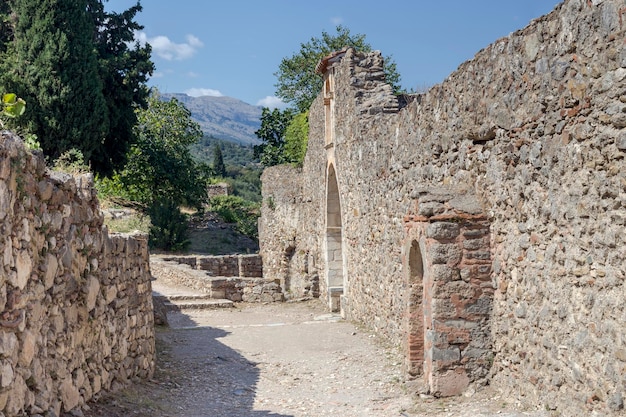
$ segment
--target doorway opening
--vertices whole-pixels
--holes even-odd
[[[417,377],[423,375],[424,369],[424,324],[425,320],[424,313],[424,264],[418,240],[412,240],[408,256],[408,281],[407,279],[409,297],[408,302],[408,329],[407,333],[408,337],[408,342],[406,362],[408,374],[412,377]]]
[[[330,309],[335,312],[341,310],[341,299],[344,293],[344,275],[342,239],[342,226],[340,196],[336,174],[334,167],[330,165],[328,173],[327,188],[326,236],[326,280],[328,291]]]

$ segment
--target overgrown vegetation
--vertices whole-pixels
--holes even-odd
[[[217,196],[211,198],[209,207],[211,211],[216,212],[226,223],[234,223],[238,231],[243,234],[258,240],[258,229],[257,224],[260,208],[260,204],[247,201],[240,197],[236,196]]]
[[[147,109],[138,109],[136,130],[137,142],[131,146],[126,157],[127,163],[125,167],[110,177],[99,178],[97,182],[101,194],[115,200],[133,202],[142,213],[150,215],[152,225],[150,241],[153,247],[168,250],[183,250],[188,243],[183,229],[187,229],[188,218],[179,211],[181,206],[202,210],[207,201],[206,187],[212,174],[209,167],[194,160],[190,151],[190,146],[198,141],[202,134],[199,125],[191,119],[191,113],[175,98],[163,102],[156,91],[149,97]]]

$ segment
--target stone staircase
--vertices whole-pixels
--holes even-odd
[[[276,282],[257,276],[253,277],[231,276],[213,276],[215,272],[230,272],[223,269],[197,269],[199,265],[223,265],[225,260],[218,257],[172,257],[157,255],[152,255],[150,259],[150,265],[153,278],[152,284],[155,319],[156,324],[168,324],[167,313],[233,307],[235,302],[276,302],[285,300],[281,288]],[[232,258],[225,261],[232,263]]]

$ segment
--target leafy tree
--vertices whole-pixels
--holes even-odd
[[[214,146],[213,170],[216,176],[222,177],[226,177],[226,168],[220,146],[216,143]]]
[[[136,128],[137,142],[132,145],[128,153],[126,167],[113,179],[124,187],[107,186],[113,190],[123,188],[127,197],[142,204],[147,208],[152,207],[156,202],[169,201],[177,206],[184,205],[200,209],[206,200],[206,185],[210,170],[207,166],[195,162],[188,148],[203,136],[199,125],[191,119],[191,113],[175,97],[168,101],[162,101],[156,92],[148,98],[148,109],[141,109],[137,111],[138,124]]]
[[[141,8],[140,3],[121,13],[104,12],[103,0],[8,0],[0,3],[0,84],[8,91],[14,91],[29,102],[28,109],[22,120],[12,125],[25,129],[40,138],[44,152],[53,159],[69,149],[80,150],[98,173],[109,174],[124,165],[124,156],[135,138],[133,128],[137,121],[135,111],[137,107],[145,107],[149,91],[145,84],[155,67],[150,60],[150,45],[132,44],[134,32],[143,28],[133,20]]]
[[[303,163],[307,148],[309,127],[308,120],[308,111],[295,115],[287,127],[284,134],[285,144],[285,159],[289,162],[295,163],[300,165]]]
[[[86,0],[11,0],[10,6],[15,18],[12,35],[3,31],[3,36],[13,36],[13,42],[9,46],[5,60],[4,71],[0,70],[5,76],[4,83],[7,90],[14,92],[30,104],[23,117],[17,121],[40,138],[42,147],[46,154],[55,158],[67,149],[78,148],[88,160],[99,147],[109,128],[107,107],[103,93],[103,84],[99,76],[98,60],[93,45],[93,36],[96,30],[86,8]]]
[[[260,129],[255,132],[256,136],[261,139],[263,143],[254,147],[255,157],[260,157],[261,164],[267,167],[288,162],[285,153],[285,132],[293,117],[293,111],[289,109],[282,111],[278,109],[271,110],[268,108],[263,108],[262,112]]]
[[[107,174],[124,165],[124,157],[130,145],[135,139],[133,129],[137,121],[136,107],[146,108],[149,92],[146,84],[148,77],[154,72],[154,64],[150,61],[151,47],[147,44],[143,46],[137,43],[132,44],[135,32],[144,28],[133,19],[142,9],[140,3],[121,13],[105,12],[102,0],[87,0],[88,10],[95,28],[94,37],[94,44],[99,61],[99,73],[103,86],[103,92],[108,112],[109,122],[109,129],[97,150],[90,159],[93,168],[98,172]]]
[[[372,50],[371,46],[365,41],[365,35],[360,34],[352,35],[348,29],[340,25],[336,27],[336,34],[330,34],[323,30],[321,38],[312,38],[309,42],[301,44],[301,48],[299,52],[288,58],[284,58],[279,65],[279,69],[274,75],[278,77],[276,95],[285,102],[293,106],[299,114],[308,110],[313,101],[322,90],[323,84],[323,79],[321,75],[315,73],[315,67],[320,60],[332,52],[340,50],[346,47],[352,47],[358,51],[368,52]],[[385,70],[387,82],[391,84],[396,92],[400,91],[399,82],[401,76],[397,73],[396,64],[390,59],[386,59]]]

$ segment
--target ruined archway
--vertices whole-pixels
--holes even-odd
[[[424,264],[418,240],[412,240],[409,249],[408,257],[407,274],[408,299],[407,306],[407,338],[406,361],[407,371],[412,378],[423,374],[424,356],[424,270]]]
[[[335,170],[332,164],[328,168],[327,183],[326,220],[326,281],[328,292],[329,305],[332,311],[341,311],[341,299],[344,292],[344,269],[342,239],[342,226],[341,209],[339,189]]]

